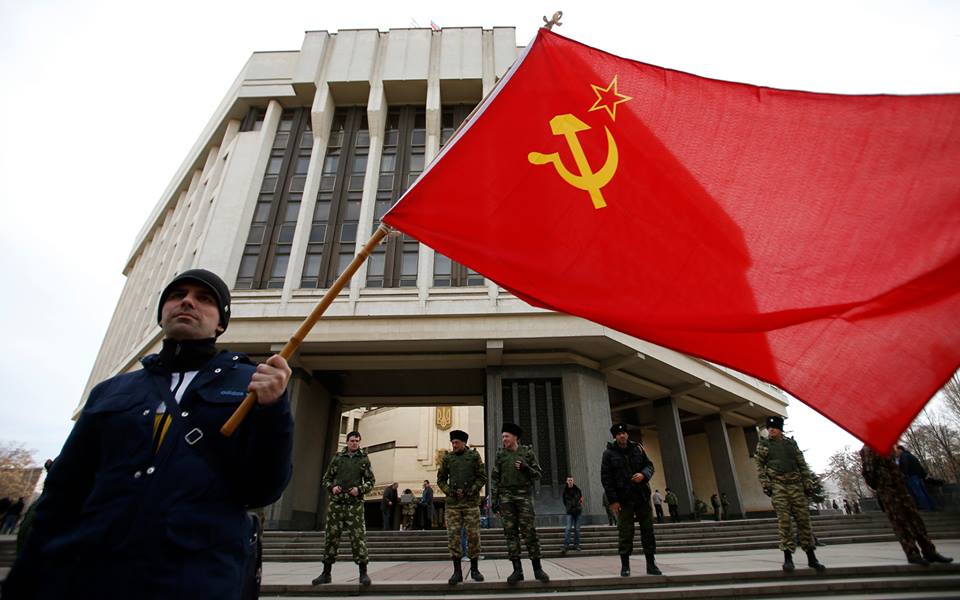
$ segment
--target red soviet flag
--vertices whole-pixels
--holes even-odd
[[[542,30],[495,91],[383,221],[481,273],[535,305],[577,315],[640,338],[732,367],[780,386],[875,448],[887,449],[960,363],[960,95],[898,96],[847,96],[779,90],[707,79],[619,58]]]

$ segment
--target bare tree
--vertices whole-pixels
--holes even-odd
[[[924,410],[905,432],[903,438],[904,445],[920,460],[930,477],[955,482],[960,481],[960,429],[952,425],[948,418],[934,408],[929,408]]]
[[[864,497],[866,489],[866,484],[862,477],[860,460],[858,451],[846,446],[829,457],[826,475],[834,480],[847,498],[852,499],[860,499]]]
[[[941,390],[941,395],[945,405],[956,425],[960,426],[960,372],[953,374]]]
[[[8,497],[15,500],[19,497],[29,500],[35,489],[42,468],[36,465],[34,451],[19,443],[13,442],[0,442],[0,497]]]
[[[927,416],[928,422],[929,435],[933,443],[937,458],[939,470],[942,475],[941,479],[949,481],[960,481],[960,441],[957,430],[951,427],[941,415],[936,412]]]

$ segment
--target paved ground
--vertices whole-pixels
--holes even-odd
[[[779,571],[783,560],[782,553],[772,550],[751,550],[732,552],[671,553],[658,556],[657,562],[665,575],[707,574],[721,574],[733,571]],[[851,544],[821,547],[817,549],[817,557],[828,567],[894,565],[907,564],[900,546],[896,541],[879,543]],[[446,581],[452,570],[450,561],[379,561],[370,563],[368,571],[374,582],[427,582]],[[552,578],[561,579],[619,575],[620,565],[617,556],[589,556],[579,557],[573,553],[568,557],[543,560],[544,568]],[[314,577],[322,571],[322,563],[316,562],[264,562],[263,583],[277,585],[308,585]],[[480,560],[480,569],[487,581],[505,580],[513,569],[509,560]],[[357,566],[349,562],[337,562],[333,569],[333,582],[338,583],[354,583],[357,578]],[[939,551],[960,561],[960,531],[956,538],[935,541]],[[645,562],[643,556],[633,556],[631,569],[635,575],[644,573]],[[800,552],[794,557],[798,568],[806,568],[806,557]],[[532,579],[532,570],[527,559],[523,563],[526,578]],[[464,562],[465,577],[468,564]]]

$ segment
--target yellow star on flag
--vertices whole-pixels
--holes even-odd
[[[616,108],[618,104],[626,102],[633,98],[619,93],[617,87],[617,80],[618,76],[614,76],[613,80],[604,88],[597,85],[591,84],[591,87],[598,98],[588,112],[603,109],[607,111],[613,121],[616,119]]]

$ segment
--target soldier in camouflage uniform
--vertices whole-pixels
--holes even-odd
[[[817,560],[810,521],[808,496],[812,494],[815,487],[815,479],[794,439],[783,435],[783,417],[768,417],[766,423],[769,437],[759,439],[755,454],[759,478],[764,493],[772,498],[772,503],[778,517],[779,547],[784,553],[783,571],[791,572],[796,568],[791,557],[796,548],[793,520],[799,533],[800,544],[807,554],[809,566],[819,572],[827,568]]]
[[[865,445],[860,451],[863,478],[867,484],[874,489],[886,512],[893,529],[904,551],[909,563],[927,565],[932,562],[950,563],[952,559],[939,554],[927,534],[925,525],[909,492],[901,471],[891,455],[880,455]]]
[[[453,585],[463,581],[461,562],[462,553],[461,538],[461,528],[466,529],[468,547],[467,552],[471,564],[470,575],[473,580],[479,582],[485,580],[478,568],[478,561],[481,548],[480,539],[480,523],[479,494],[487,480],[486,470],[479,453],[474,449],[467,446],[468,434],[460,430],[450,431],[452,451],[444,455],[438,472],[437,483],[445,495],[445,517],[448,535],[448,547],[453,561],[454,571],[448,582]]]
[[[520,557],[521,553],[520,536],[524,539],[533,566],[535,579],[544,582],[549,581],[549,576],[542,570],[540,545],[534,523],[535,519],[532,495],[533,483],[541,478],[541,468],[531,447],[518,445],[523,430],[515,424],[505,423],[502,428],[503,447],[498,451],[492,468],[491,481],[492,508],[502,519],[510,559],[514,569],[506,581],[511,584],[524,580]]]
[[[365,536],[364,495],[372,490],[375,480],[369,459],[365,452],[359,448],[361,437],[358,431],[353,431],[347,434],[347,445],[345,449],[334,456],[322,480],[321,484],[331,495],[326,518],[325,543],[323,558],[323,573],[312,581],[313,585],[331,583],[331,566],[336,560],[341,532],[345,531],[351,540],[353,558],[359,568],[359,583],[364,586],[370,585],[371,581],[367,573],[368,556]]]
[[[610,501],[610,506],[618,520],[618,551],[621,561],[621,576],[630,576],[630,558],[634,544],[634,521],[639,522],[643,550],[646,558],[646,570],[649,575],[662,575],[655,562],[656,543],[654,534],[653,515],[650,503],[650,490],[649,481],[656,469],[639,443],[630,441],[626,425],[621,423],[612,426],[610,430],[615,439],[608,444],[602,455],[601,468],[601,480],[604,491]]]

